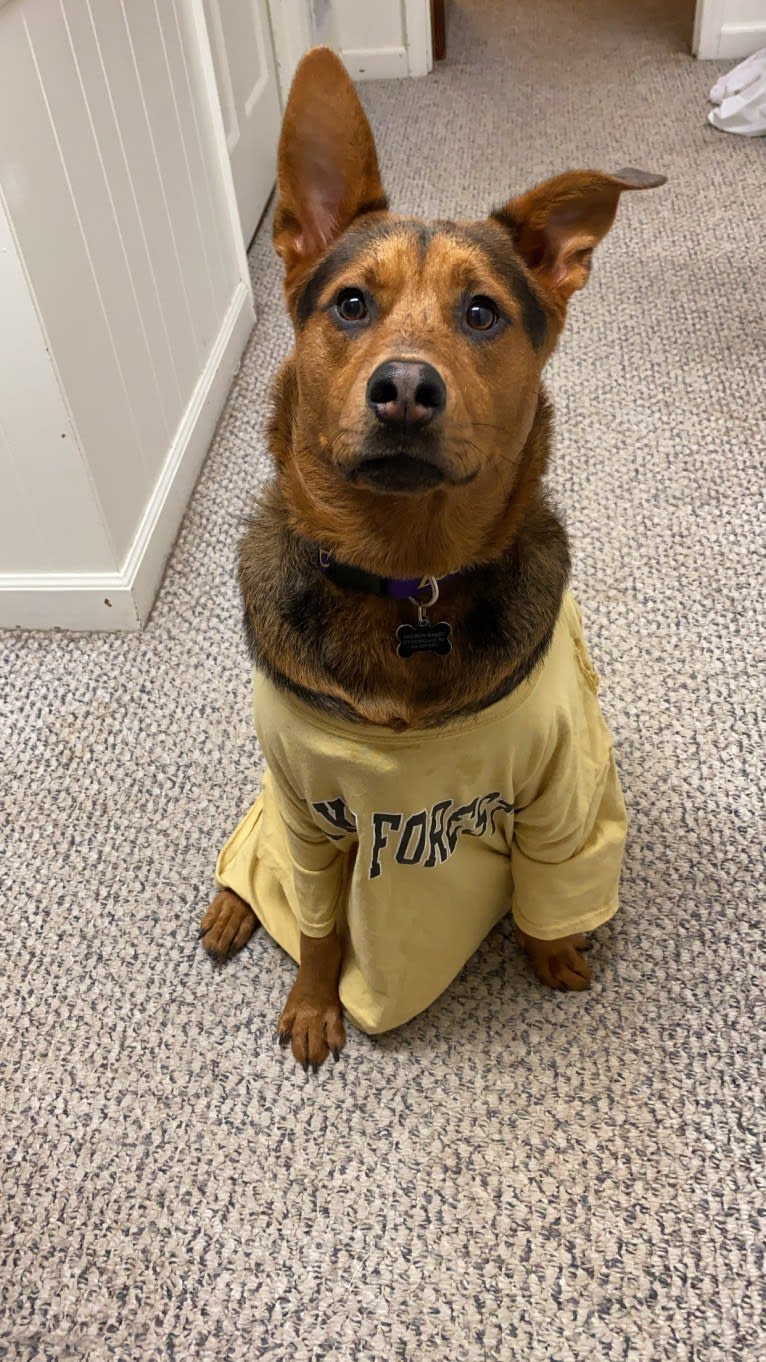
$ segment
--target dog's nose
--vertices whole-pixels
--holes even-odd
[[[432,365],[424,362],[400,360],[390,360],[379,365],[367,382],[367,404],[381,423],[410,427],[423,426],[432,420],[446,405],[446,388],[442,377]]]

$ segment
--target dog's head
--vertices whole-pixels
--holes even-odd
[[[353,86],[338,58],[328,49],[311,50],[298,67],[285,115],[279,151],[275,246],[284,263],[286,296],[296,332],[297,409],[292,413],[293,449],[305,485],[318,478],[326,498],[333,484],[341,500],[352,487],[367,498],[396,497],[462,496],[463,506],[488,504],[513,495],[538,402],[541,372],[560,334],[570,296],[587,282],[593,249],[612,226],[621,192],[661,184],[664,178],[630,170],[612,176],[591,171],[569,172],[536,187],[477,223],[421,222],[391,215],[381,181],[372,133]]]

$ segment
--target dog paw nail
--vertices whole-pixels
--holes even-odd
[[[285,1047],[289,1043],[290,1037],[289,1033],[278,1033],[278,1042],[281,1047]]]
[[[333,1047],[331,1052],[333,1056],[334,1061],[337,1063],[340,1057],[340,1051],[338,1047]]]

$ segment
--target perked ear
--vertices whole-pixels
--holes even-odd
[[[653,188],[665,183],[666,177],[627,167],[613,175],[590,171],[567,172],[541,184],[520,197],[512,200],[491,216],[510,230],[516,249],[557,308],[563,311],[572,293],[586,284],[590,273],[592,251],[612,226],[620,197],[624,191]]]
[[[278,199],[274,227],[274,245],[285,264],[285,286],[288,291],[361,212],[386,210],[387,204],[379,174],[376,151],[371,129],[355,90],[343,64],[331,49],[317,46],[304,56],[296,71],[283,120],[278,156]]]

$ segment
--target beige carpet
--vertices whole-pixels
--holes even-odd
[[[449,60],[429,79],[364,88],[394,204],[424,214],[478,213],[514,190],[567,166],[633,164],[668,174],[667,188],[626,201],[551,371],[559,445],[552,481],[573,535],[576,577],[633,821],[621,913],[595,947],[596,985],[586,997],[553,996],[536,985],[503,926],[429,1014],[378,1042],[353,1033],[342,1062],[308,1081],[274,1042],[274,1027],[293,969],[262,934],[231,966],[215,970],[194,938],[218,846],[258,789],[260,763],[249,725],[249,681],[233,573],[239,519],[267,468],[262,432],[267,381],[289,341],[266,226],[251,253],[260,322],[187,517],[150,625],[141,637],[7,636],[2,643],[2,1194],[0,1356],[6,1359],[232,1362],[764,1362],[764,1220],[763,679],[764,145],[724,136],[705,124],[706,91],[724,65],[697,65],[687,53],[692,11],[656,0],[462,0],[453,7]]]

